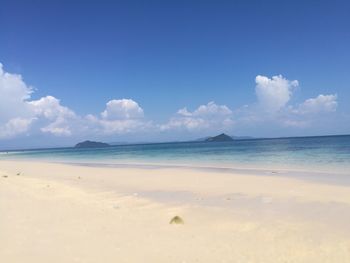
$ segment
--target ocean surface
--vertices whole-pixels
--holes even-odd
[[[28,160],[40,160],[45,161],[95,165],[121,165],[125,164],[167,165],[209,167],[254,168],[280,168],[287,167],[300,168],[315,167],[320,170],[332,171],[334,169],[350,172],[350,135],[344,136],[303,137],[289,138],[237,140],[230,142],[195,142],[161,143],[113,146],[106,148],[92,148],[88,149],[66,148],[37,149],[33,150],[0,151],[0,160],[11,160],[15,159]]]

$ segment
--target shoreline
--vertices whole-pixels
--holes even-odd
[[[57,159],[56,160],[41,158],[21,158],[16,157],[12,158],[0,159],[0,162],[21,162],[46,163],[81,166],[115,168],[133,168],[156,169],[178,168],[183,169],[196,169],[206,171],[227,172],[231,172],[235,173],[239,172],[255,174],[259,173],[280,172],[327,174],[333,174],[346,175],[350,176],[350,170],[346,170],[350,167],[350,163],[348,166],[341,164],[338,165],[334,163],[318,165],[314,163],[310,165],[297,165],[288,163],[283,165],[279,163],[267,163],[269,164],[239,162],[235,163],[227,162],[183,162],[180,160],[171,162],[161,161],[150,161],[128,160],[119,161],[113,160],[102,161],[95,159],[81,161],[77,160],[69,161],[71,160]]]
[[[307,166],[293,166],[289,165],[281,166],[276,165],[270,166],[255,166],[245,165],[241,166],[229,165],[226,166],[219,163],[206,165],[197,163],[188,164],[157,162],[121,162],[109,163],[92,161],[94,162],[84,162],[38,159],[15,159],[0,160],[0,162],[8,162],[31,163],[36,164],[40,163],[55,164],[82,167],[117,169],[143,169],[147,170],[170,169],[183,169],[197,171],[201,172],[235,174],[251,175],[284,177],[329,184],[350,185],[350,170],[348,170],[343,167],[334,168],[324,171],[323,167]]]
[[[248,174],[237,171],[228,173],[213,171],[174,167],[158,169],[147,169],[140,167],[94,167],[42,162],[0,161],[0,233],[0,260],[7,262],[127,262],[190,262],[215,262],[219,259],[225,262],[290,262],[350,262],[350,186],[269,174]],[[177,215],[185,221],[184,225],[170,225],[170,219]]]

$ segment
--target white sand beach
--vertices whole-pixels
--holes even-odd
[[[164,168],[160,169],[91,167],[39,162],[9,161],[0,161],[0,262],[13,263],[112,262],[289,262],[350,262],[350,186],[346,184],[325,182],[284,175],[285,171],[264,171],[246,174],[235,172],[208,171],[183,168]],[[184,224],[168,224],[174,216],[182,217]]]

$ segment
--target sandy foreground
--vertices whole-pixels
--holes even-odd
[[[350,186],[346,184],[325,182],[284,176],[282,171],[262,171],[256,174],[228,173],[180,168],[147,169],[143,168],[104,168],[33,162],[11,161],[0,161],[0,262],[9,263],[22,262],[51,262],[234,262],[350,262]],[[171,218],[177,215],[184,219],[184,224],[169,224]]]

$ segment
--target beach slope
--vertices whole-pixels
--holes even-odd
[[[320,181],[284,176],[285,171],[264,171],[253,173],[224,172],[179,168],[150,169],[133,167],[121,168],[91,167],[40,162],[0,161],[0,261],[13,263],[68,262],[253,262],[350,262],[350,187],[341,183],[327,183]],[[181,218],[180,224],[169,224],[176,215]]]

